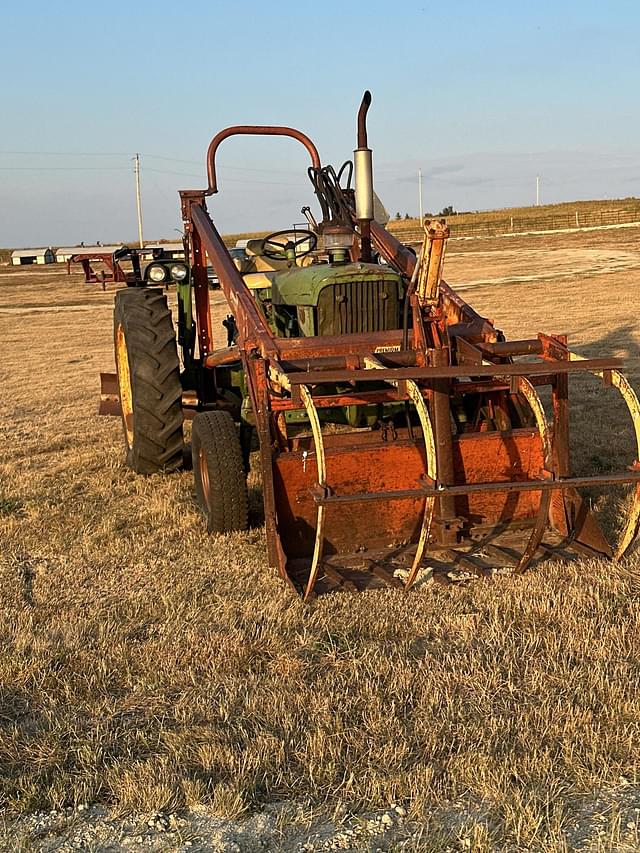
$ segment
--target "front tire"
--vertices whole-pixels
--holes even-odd
[[[212,533],[225,533],[248,529],[248,494],[243,456],[236,426],[229,413],[221,410],[197,414],[193,421],[192,438],[192,454],[197,502],[207,519],[207,532]]]
[[[138,473],[147,474],[180,469],[183,459],[183,432],[182,391],[175,333],[165,295],[156,288],[129,288],[116,293],[114,315],[114,343],[126,454],[126,464]]]

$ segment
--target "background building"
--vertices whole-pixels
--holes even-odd
[[[52,248],[47,248],[38,248],[14,250],[11,254],[11,261],[12,265],[47,264],[55,262],[55,255]]]

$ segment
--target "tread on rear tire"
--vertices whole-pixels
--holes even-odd
[[[126,453],[126,464],[138,473],[149,474],[161,471],[174,471],[182,466],[184,445],[183,432],[182,391],[175,333],[165,294],[156,288],[127,288],[116,293],[114,313],[114,342]]]

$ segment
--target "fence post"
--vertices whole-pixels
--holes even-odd
[[[576,210],[575,215],[576,227],[578,228],[580,227],[579,222],[579,215],[578,210]]]

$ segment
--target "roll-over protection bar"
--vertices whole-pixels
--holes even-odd
[[[309,137],[300,131],[293,128],[277,126],[233,126],[220,131],[212,140],[208,148],[207,157],[208,190],[205,195],[211,195],[218,192],[215,162],[216,152],[221,142],[230,136],[238,135],[288,136],[302,143],[309,153],[313,167],[319,169],[321,165],[319,154],[316,147]]]

